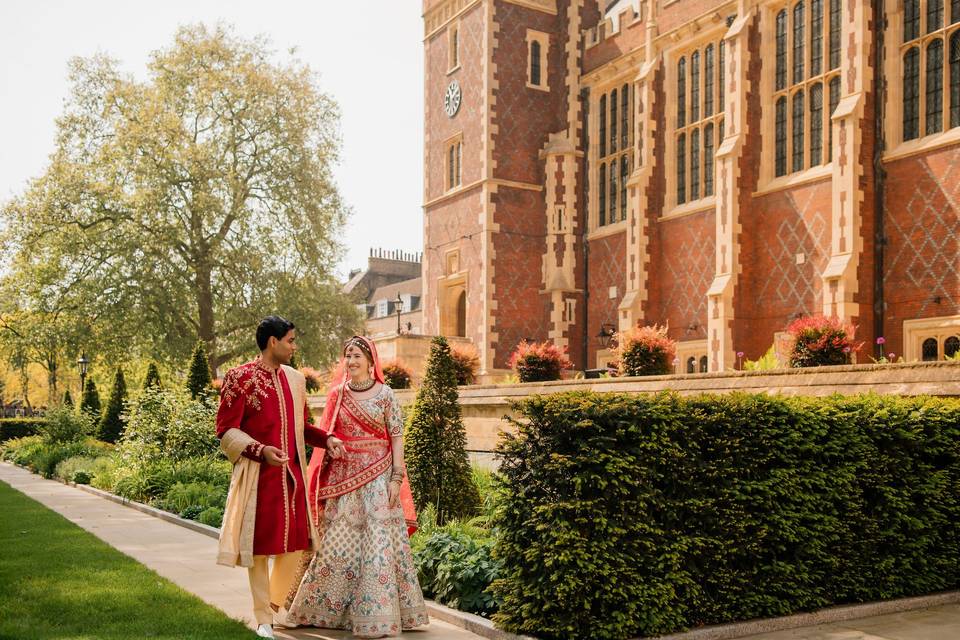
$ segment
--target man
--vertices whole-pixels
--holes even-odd
[[[274,614],[286,597],[304,551],[317,548],[318,538],[306,498],[306,467],[305,444],[325,448],[334,459],[343,454],[343,443],[314,425],[307,403],[304,376],[288,365],[297,349],[295,325],[279,316],[270,316],[261,321],[255,334],[261,357],[228,371],[222,384],[216,425],[222,448],[234,466],[221,534],[218,564],[248,567],[258,637],[272,638]],[[272,570],[268,562],[273,557]]]

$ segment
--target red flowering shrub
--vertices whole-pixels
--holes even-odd
[[[673,371],[672,362],[676,353],[677,342],[667,337],[667,328],[655,325],[636,327],[619,333],[617,350],[619,358],[619,370],[622,375],[629,376],[662,375],[669,374]]]
[[[398,360],[393,360],[384,364],[382,368],[386,384],[394,390],[405,389],[410,388],[413,375],[412,370],[405,366]]]
[[[572,363],[567,356],[566,350],[548,342],[539,342],[529,343],[525,340],[520,342],[510,358],[509,365],[518,375],[520,382],[548,381],[560,379],[562,371],[573,367]]]
[[[323,388],[324,374],[310,367],[301,367],[300,372],[305,376],[306,387],[307,391],[312,393],[320,390]]]
[[[458,345],[451,347],[451,355],[453,362],[458,386],[475,384],[480,366],[479,353],[476,347],[472,345]]]
[[[806,367],[849,364],[853,355],[863,344],[854,342],[855,327],[835,317],[828,317],[821,315],[798,318],[787,328],[792,344],[790,351],[790,367]]]

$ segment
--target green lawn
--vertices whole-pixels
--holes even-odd
[[[82,529],[0,481],[0,640],[27,639],[97,640],[150,638],[241,639],[254,637],[250,630]]]

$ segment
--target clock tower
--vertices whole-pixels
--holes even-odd
[[[510,354],[521,340],[550,341],[568,349],[571,358],[581,369],[586,337],[583,323],[585,270],[583,244],[585,114],[579,81],[582,50],[581,29],[598,21],[598,0],[424,0],[425,104],[424,195],[424,333],[470,338],[480,352],[482,376],[488,379],[507,369]]]

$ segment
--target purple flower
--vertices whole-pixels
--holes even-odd
[[[881,345],[885,344],[885,338],[882,336],[876,338],[876,344]]]
[[[892,353],[892,352],[888,354],[887,353],[888,359],[893,360],[895,357],[895,353]]]
[[[744,352],[740,351],[739,350],[736,354],[738,358],[742,358],[744,356]]]
[[[851,348],[848,346],[846,347],[844,347],[843,352],[845,353],[849,353],[851,352]]]

